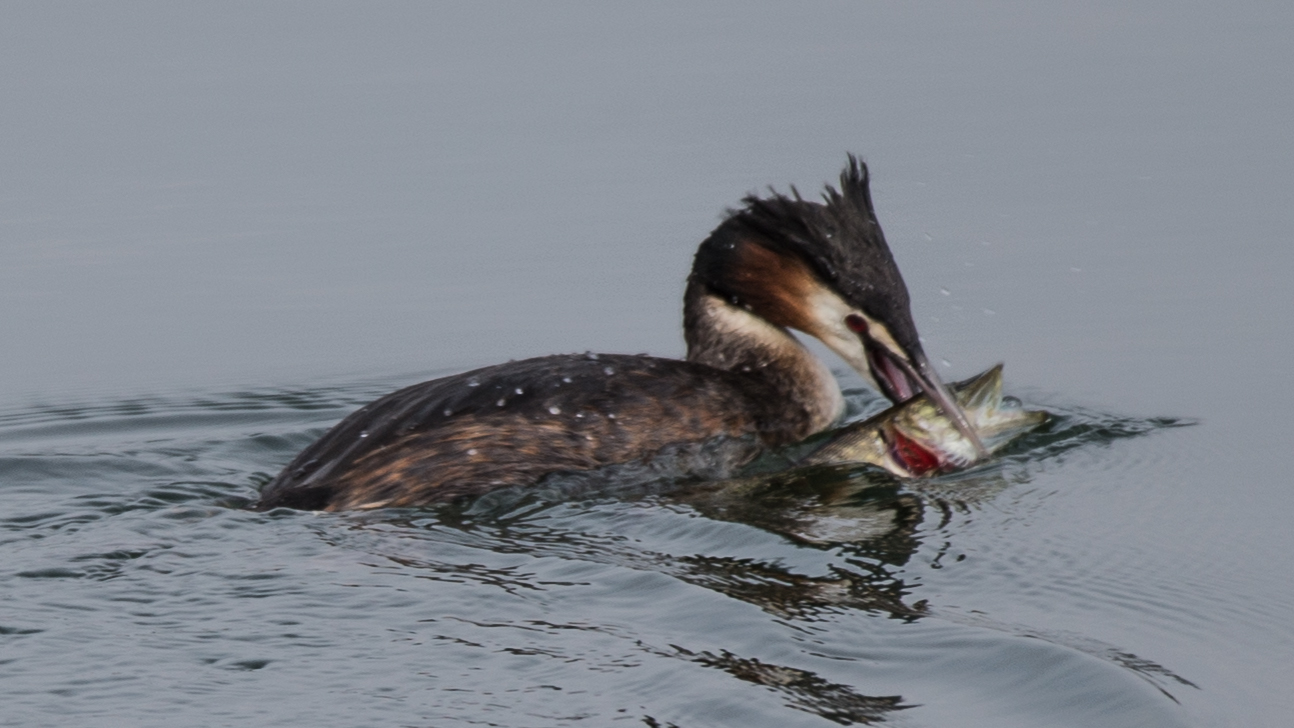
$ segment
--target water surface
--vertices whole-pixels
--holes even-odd
[[[554,486],[527,497],[452,507],[345,514],[247,511],[269,472],[377,386],[226,393],[190,399],[160,397],[79,407],[27,409],[4,417],[5,548],[18,568],[5,575],[6,686],[10,715],[32,722],[110,714],[134,724],[173,724],[176,711],[230,721],[319,723],[479,721],[516,725],[615,720],[763,725],[874,722],[899,713],[939,725],[952,717],[1026,726],[1060,713],[1082,725],[1180,724],[1177,694],[1200,688],[1152,658],[1045,621],[1019,624],[962,604],[988,578],[1030,595],[1059,580],[1073,609],[1092,610],[1119,589],[1099,577],[1075,586],[1068,568],[1080,559],[1058,553],[1027,572],[973,554],[1001,542],[1018,518],[1047,500],[1041,490],[1086,468],[1068,457],[1137,466],[1122,439],[1170,439],[1173,424],[1069,412],[996,463],[953,478],[912,486],[864,469],[828,468],[782,476],[730,493],[707,483],[604,489],[577,497]],[[851,401],[859,412],[876,409],[875,399],[856,391]],[[1012,538],[1014,550],[1031,546],[1027,534]]]
[[[1032,3],[603,5],[453,4],[366,6],[314,2],[183,7],[166,4],[8,4],[0,15],[0,397],[0,725],[558,725],[1283,726],[1294,709],[1294,573],[1288,465],[1291,231],[1291,10],[1272,4],[1039,7]],[[1008,391],[1061,417],[993,465],[962,477],[916,485],[844,468],[781,476],[733,494],[706,483],[636,482],[633,488],[563,488],[461,508],[345,514],[249,511],[259,488],[302,447],[359,404],[405,384],[510,358],[582,350],[680,355],[679,302],[691,253],[727,207],[768,184],[811,191],[838,171],[848,150],[869,160],[880,217],[907,280],[927,350],[956,379],[1005,360]],[[877,406],[854,375],[840,373],[856,417]]]

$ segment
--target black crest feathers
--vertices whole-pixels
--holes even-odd
[[[737,238],[753,240],[776,251],[798,257],[844,299],[888,326],[900,345],[910,350],[920,351],[916,330],[911,318],[908,292],[877,220],[869,188],[870,176],[866,163],[851,153],[839,178],[839,187],[825,186],[821,203],[806,201],[793,188],[790,196],[771,190],[767,196],[747,196],[742,207],[732,211],[699,250],[693,276],[711,280],[713,287],[721,288],[722,251]]]

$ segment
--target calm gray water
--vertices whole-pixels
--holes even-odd
[[[1285,726],[1294,712],[1294,530],[1288,525],[1292,331],[1294,9],[1276,3],[1192,4],[1038,3],[598,4],[6,4],[0,11],[0,657],[0,725],[787,726]],[[768,185],[811,190],[836,176],[849,150],[867,158],[882,222],[908,281],[927,351],[957,379],[1004,360],[1011,392],[1060,416],[993,466],[947,481],[910,485],[847,469],[782,478],[734,498],[699,487],[550,488],[534,497],[437,510],[325,514],[248,512],[260,485],[347,411],[402,384],[511,358],[583,350],[680,355],[679,298],[692,251],[730,204]],[[840,373],[856,416],[878,406],[854,374]]]

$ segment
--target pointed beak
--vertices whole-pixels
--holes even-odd
[[[950,389],[944,383],[929,362],[923,352],[917,355],[917,364],[915,368],[915,374],[920,385],[925,392],[954,423],[959,431],[972,443],[977,455],[976,460],[986,459],[989,454],[975,429],[970,423],[964,411],[957,402]]]
[[[905,400],[916,394],[915,388],[919,388],[936,404],[975,448],[978,460],[988,458],[988,452],[963,410],[957,403],[955,397],[939,376],[923,352],[917,351],[909,358],[891,351],[881,344],[868,340],[866,349],[871,370],[886,396],[897,403]]]

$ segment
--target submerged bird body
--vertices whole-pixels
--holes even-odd
[[[351,414],[305,450],[264,488],[259,508],[285,507],[332,510],[433,504],[511,486],[533,485],[550,474],[590,470],[647,458],[667,447],[728,438],[746,438],[770,448],[792,443],[830,426],[842,412],[843,398],[831,371],[793,336],[792,328],[820,339],[897,403],[925,390],[964,432],[970,429],[922,351],[908,307],[908,294],[873,213],[866,167],[851,157],[838,190],[828,188],[824,205],[779,195],[746,199],[699,247],[684,297],[684,332],[689,351],[686,360],[620,355],[564,355],[516,361],[414,385],[388,395]]]

